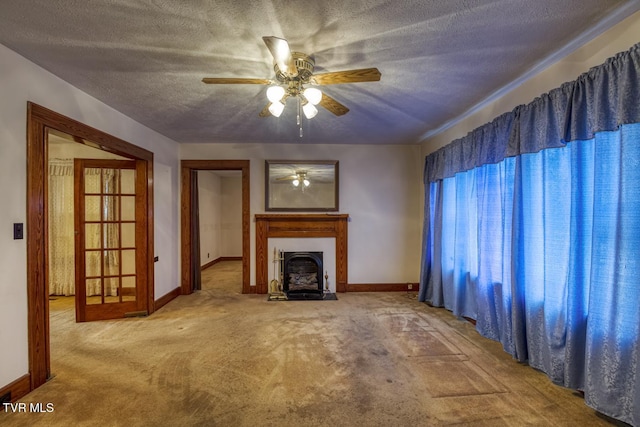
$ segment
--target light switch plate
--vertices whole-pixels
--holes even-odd
[[[15,223],[13,224],[14,230],[14,240],[24,239],[23,238],[23,223]]]

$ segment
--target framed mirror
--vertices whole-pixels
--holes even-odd
[[[313,161],[287,160],[283,161],[265,160],[265,211],[307,211],[318,212],[339,211],[339,161]]]

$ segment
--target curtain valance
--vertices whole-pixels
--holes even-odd
[[[640,122],[640,43],[582,74],[577,80],[565,84],[537,98],[529,104],[518,106],[513,110],[476,129],[426,157],[424,175],[425,183],[436,181],[485,164],[497,163],[508,157],[564,146],[568,141],[592,139],[596,132],[616,130],[620,125]]]

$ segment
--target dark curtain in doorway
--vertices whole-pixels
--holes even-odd
[[[190,232],[191,236],[191,267],[190,265],[192,290],[201,290],[200,241],[199,216],[198,178],[198,171],[191,171],[191,199],[192,203],[191,216],[191,228]]]

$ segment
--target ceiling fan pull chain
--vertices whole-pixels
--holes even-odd
[[[297,107],[298,105],[297,112],[297,123],[299,127],[299,137],[302,138],[303,136],[303,132],[301,114],[302,106],[300,97],[297,97]]]

